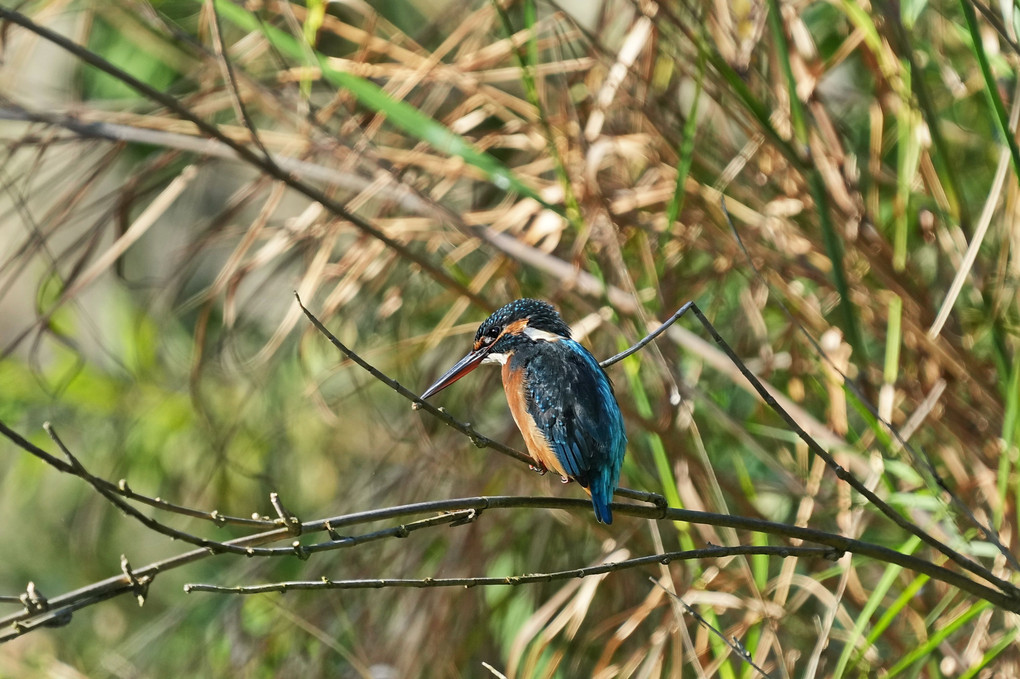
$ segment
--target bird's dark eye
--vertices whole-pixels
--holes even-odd
[[[485,332],[482,338],[482,342],[487,345],[492,343],[501,333],[501,329],[498,327],[492,327]]]

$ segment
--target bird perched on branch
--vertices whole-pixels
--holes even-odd
[[[576,481],[590,494],[597,520],[608,525],[613,520],[609,504],[617,484],[627,442],[622,416],[608,377],[591,353],[571,337],[571,332],[552,305],[535,299],[519,299],[497,310],[477,329],[472,350],[424,392],[422,398],[428,398],[472,371],[481,363],[502,364],[502,381],[510,409],[537,469],[543,473],[549,468],[560,475],[564,483],[571,479]]]

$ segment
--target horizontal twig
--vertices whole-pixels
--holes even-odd
[[[841,556],[841,552],[829,548],[809,547],[781,547],[741,545],[730,547],[713,546],[699,549],[669,552],[579,568],[551,572],[497,577],[356,579],[337,580],[325,578],[314,581],[292,581],[244,586],[225,586],[196,583],[184,585],[185,592],[206,592],[244,594],[256,594],[297,590],[388,588],[396,587],[415,588],[447,587],[514,586],[593,576],[654,564],[668,564],[675,561],[728,557],[742,555],[765,555],[783,558],[812,556],[834,560]]]

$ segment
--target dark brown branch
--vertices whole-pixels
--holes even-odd
[[[1011,583],[996,576],[983,566],[946,545],[903,516],[836,462],[834,458],[815,441],[778,402],[745,365],[704,315],[696,304],[690,303],[690,309],[702,325],[742,374],[751,384],[768,406],[776,412],[809,448],[818,457],[843,481],[860,494],[898,526],[937,550],[959,566],[995,585],[1013,601],[1020,606],[1020,590]]]
[[[503,454],[529,464],[534,462],[530,456],[484,436],[477,432],[467,423],[462,423],[448,414],[445,409],[438,408],[420,399],[420,395],[414,393],[367,362],[363,358],[341,342],[304,306],[297,292],[294,292],[297,304],[315,328],[328,339],[345,356],[375,378],[411,402],[415,409],[422,409],[431,414],[447,425],[466,435],[477,448],[491,448]]]
[[[345,526],[435,511],[461,513],[430,518],[414,524],[416,528],[450,523],[458,525],[474,519],[483,511],[519,507],[564,509],[587,512],[587,500],[560,498],[481,497],[415,504],[345,515],[301,524],[301,532],[326,531],[335,539],[330,542],[307,546],[296,544],[289,548],[258,548],[260,544],[294,537],[290,526],[221,543],[204,541],[201,548],[139,569],[125,568],[121,575],[48,600],[44,611],[28,606],[21,612],[0,618],[0,624],[10,627],[8,632],[0,633],[0,641],[9,639],[42,625],[62,624],[73,611],[123,593],[132,592],[139,596],[158,573],[224,551],[252,556],[277,556],[294,555],[304,558],[314,552],[354,545],[388,536],[400,537],[409,534],[409,526],[401,525],[354,538],[340,537],[336,530]],[[668,508],[614,503],[613,508],[620,514],[659,520],[682,521],[749,530],[822,544],[833,550],[849,552],[906,568],[944,582],[1010,611],[1020,612],[1020,602],[1016,597],[1007,595],[933,563],[879,546],[811,529],[754,519]],[[70,463],[64,462],[35,446],[0,422],[0,431],[17,445],[61,471],[87,479],[100,493],[114,486],[93,476],[66,450]],[[816,453],[831,459],[778,405],[773,405]],[[693,303],[690,307],[732,360],[734,354]],[[745,367],[742,371],[767,402],[775,402]],[[378,378],[411,393],[379,372]],[[845,472],[832,461],[838,475]],[[124,504],[116,498],[115,504],[123,509]],[[59,438],[54,435],[54,441],[63,448]],[[147,517],[137,517],[148,526]]]
[[[940,552],[959,566],[993,584],[1020,606],[1020,590],[1010,583],[994,575],[986,568],[949,547],[904,517],[835,461],[833,457],[818,444],[779,403],[740,359],[692,300],[685,304],[663,325],[633,347],[634,351],[645,345],[688,311],[693,312],[701,324],[768,406],[776,412],[809,448],[816,455],[843,481],[860,494],[898,526]],[[476,445],[488,445],[491,441],[448,415],[445,411],[435,408],[369,364],[333,336],[303,305],[295,292],[299,306],[316,328],[330,339],[333,344],[352,360],[375,377],[412,401],[417,408],[423,408],[470,437]],[[517,451],[505,452],[502,447],[491,446],[524,462],[532,462],[531,457]],[[608,360],[609,364],[634,352],[629,350]]]
[[[641,340],[626,350],[599,363],[601,367],[606,368],[627,357],[637,352],[656,338],[666,330],[688,311],[693,304],[692,300],[683,305],[666,321],[655,330],[647,335]]]
[[[49,422],[42,425],[54,442],[70,461],[71,473],[86,481],[105,498],[125,514],[135,519],[151,530],[176,540],[195,545],[214,552],[222,551],[251,556],[251,548],[243,548],[234,546],[228,543],[205,539],[167,526],[145,515],[119,497],[116,493],[109,491],[103,481],[89,472],[84,467],[63,443]]]

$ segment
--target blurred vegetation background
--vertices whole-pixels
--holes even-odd
[[[916,524],[1015,583],[1017,575],[919,461],[928,456],[947,487],[1011,549],[1018,539],[1019,270],[1017,8],[1009,2],[630,2],[288,2],[35,0],[15,9],[166,96],[158,99],[13,22],[0,29],[0,420],[52,453],[41,423],[49,420],[92,473],[179,504],[236,515],[271,514],[270,491],[304,520],[427,500],[491,494],[579,496],[581,491],[472,443],[420,411],[339,356],[297,311],[294,289],[337,336],[390,376],[419,392],[469,346],[475,329],[493,308],[522,295],[550,299],[599,358],[626,348],[688,300],[695,300],[753,370],[787,400],[799,422],[849,470]],[[708,544],[784,544],[774,537],[620,517],[610,526],[597,525],[588,511],[517,510],[485,513],[476,522],[298,560],[217,556],[158,576],[142,609],[128,596],[78,611],[66,627],[37,630],[4,645],[2,676],[483,677],[559,677],[752,676],[756,673],[648,580],[659,578],[775,676],[1017,676],[1018,617],[898,567],[849,555],[837,561],[756,557],[687,562],[570,581],[515,587],[297,592],[244,597],[182,592],[183,583],[253,584],[287,579],[498,576],[551,571]],[[671,505],[812,526],[942,561],[849,491],[759,400],[692,318],[611,371],[630,435],[623,485],[665,495]],[[61,474],[4,440],[0,445],[0,594],[17,596],[30,580],[48,597],[118,574],[121,553],[137,567],[187,549],[125,517],[79,479]],[[492,438],[522,449],[494,370],[479,371],[436,400]],[[222,541],[245,531],[162,514],[177,528]],[[185,112],[251,152],[240,159]],[[922,456],[906,453],[875,415],[894,425]],[[19,611],[21,604],[0,602],[0,616]],[[723,195],[739,240],[720,210]]]

